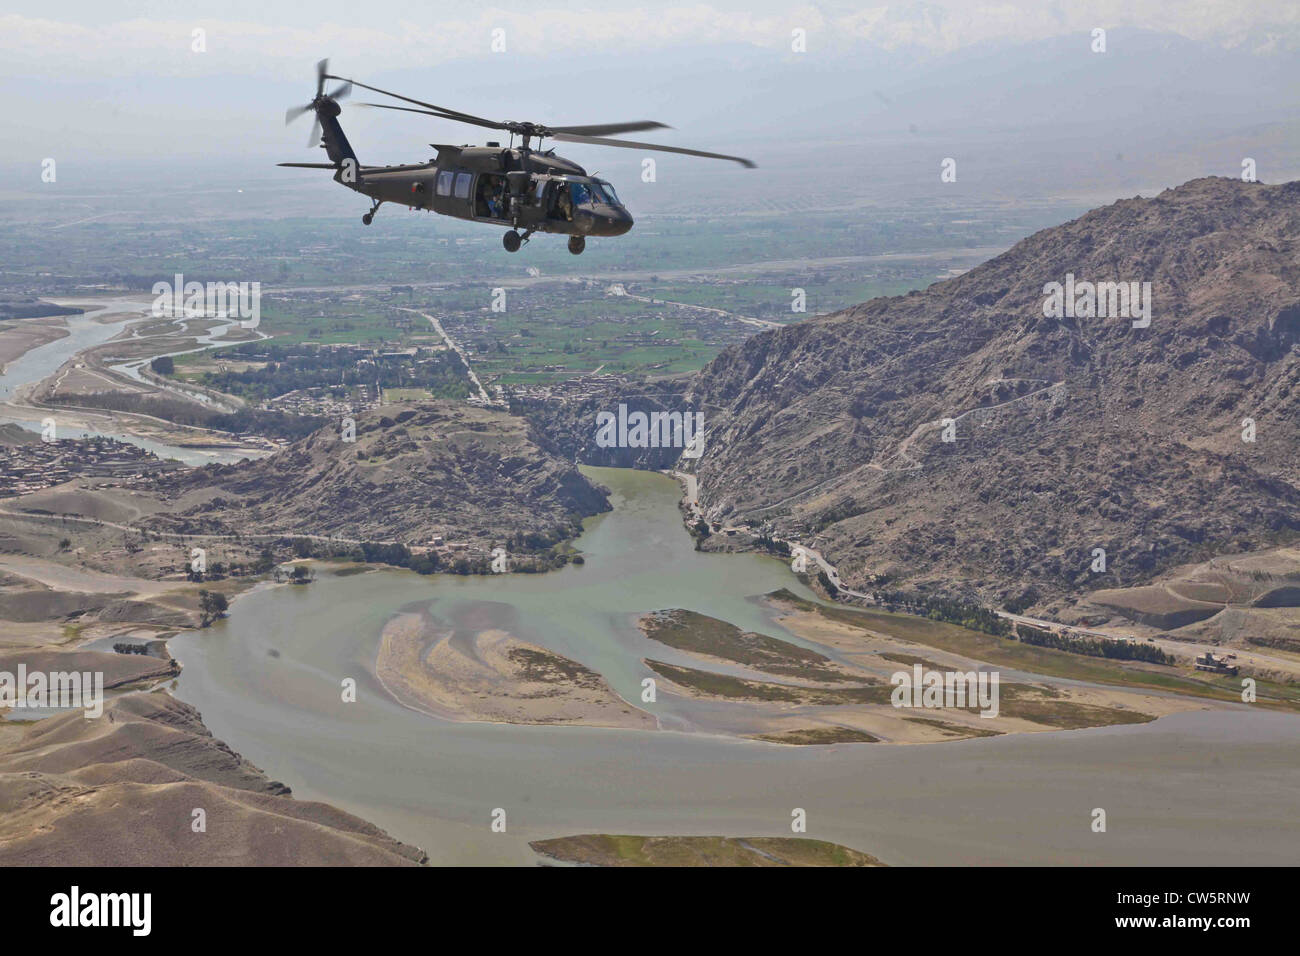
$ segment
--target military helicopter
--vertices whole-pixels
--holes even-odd
[[[496,121],[427,103],[328,73],[328,59],[318,62],[316,94],[312,102],[286,111],[286,124],[309,111],[316,114],[308,145],[320,145],[328,155],[330,163],[280,163],[285,167],[335,170],[333,180],[369,197],[373,204],[361,221],[368,226],[382,203],[400,204],[462,219],[509,227],[503,238],[504,249],[515,253],[536,232],[567,235],[569,252],[581,255],[588,236],[611,237],[626,234],[634,223],[610,182],[591,176],[578,164],[541,148],[542,139],[672,153],[733,161],[751,169],[756,164],[740,157],[683,148],[608,138],[613,135],[668,127],[659,122],[649,121],[553,127],[531,122]],[[490,141],[484,146],[432,144],[438,156],[423,164],[372,166],[360,164],[339,123],[339,100],[347,97],[356,86],[415,106],[367,103],[357,105],[416,113],[510,133],[509,146]],[[326,80],[338,80],[342,84],[326,95]]]

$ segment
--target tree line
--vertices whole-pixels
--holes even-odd
[[[1126,660],[1136,660],[1159,664],[1174,664],[1174,658],[1153,644],[1149,644],[1103,638],[1077,637],[1063,635],[1027,624],[1017,623],[1016,630],[1019,640],[1023,643],[1060,650],[1081,655]]]

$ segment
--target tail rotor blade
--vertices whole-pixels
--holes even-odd
[[[290,108],[286,111],[285,118],[286,126],[298,117],[312,109],[311,103],[303,106]]]
[[[316,95],[319,97],[323,91],[325,81],[329,62],[327,58],[318,62],[317,67],[317,86]]]
[[[329,94],[329,98],[336,101],[348,97],[352,91],[353,85],[351,82],[345,82]]]
[[[307,144],[309,148],[317,146],[321,143],[322,129],[318,115],[314,120],[310,136]]]

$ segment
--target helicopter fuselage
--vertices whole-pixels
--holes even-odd
[[[634,221],[608,182],[588,175],[581,166],[552,152],[497,146],[456,146],[436,144],[437,158],[421,165],[341,167],[334,176],[335,180],[379,202],[399,204],[448,216],[535,232],[604,237],[623,235],[631,229]]]

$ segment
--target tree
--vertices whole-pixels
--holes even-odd
[[[223,593],[204,590],[199,590],[199,604],[201,616],[201,627],[207,627],[214,620],[224,617],[228,607],[228,600]]]
[[[254,573],[263,574],[271,570],[275,565],[275,558],[274,553],[270,546],[267,545],[262,548],[258,559],[254,566]]]

